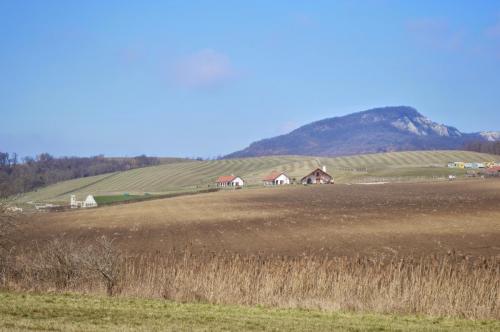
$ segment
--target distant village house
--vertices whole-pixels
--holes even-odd
[[[326,172],[326,168],[324,165],[322,169],[318,168],[301,179],[301,183],[304,184],[327,184],[334,183],[334,181],[333,177]]]
[[[217,187],[240,187],[244,185],[244,181],[241,177],[232,175],[228,175],[230,176],[221,176],[217,179],[216,184]]]
[[[263,181],[264,185],[268,186],[285,185],[290,184],[290,179],[285,173],[281,172],[273,171],[273,172],[264,178]]]
[[[77,201],[76,199],[76,195],[71,195],[70,198],[70,207],[73,208],[90,208],[97,207],[97,203],[92,195],[88,195],[86,199],[83,201]]]
[[[494,166],[485,170],[486,175],[493,176],[500,176],[500,166]]]
[[[490,168],[496,166],[496,162],[463,162],[457,161],[455,162],[449,162],[447,166],[448,166],[448,168],[471,169],[477,169]]]

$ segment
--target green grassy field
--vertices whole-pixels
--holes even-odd
[[[207,331],[499,331],[500,321],[481,321],[411,316],[360,314],[291,309],[274,309],[259,307],[248,307],[220,305],[175,303],[170,301],[122,298],[93,297],[73,294],[51,294],[41,295],[10,293],[0,293],[0,330],[11,331],[45,330],[56,331]]]
[[[450,170],[445,167],[448,161],[491,161],[500,159],[496,156],[472,152],[458,151],[418,151],[414,152],[401,152],[361,155],[345,157],[327,158],[296,156],[279,156],[209,161],[185,161],[84,178],[61,182],[26,194],[22,197],[22,201],[67,201],[70,194],[76,194],[80,199],[89,193],[98,196],[112,195],[117,196],[127,193],[131,195],[142,195],[147,192],[153,194],[163,194],[206,189],[212,186],[219,175],[235,174],[244,178],[250,186],[260,185],[263,177],[274,170],[285,171],[293,178],[298,180],[316,167],[325,165],[329,173],[335,177],[336,182],[357,182],[390,179],[411,179],[441,177],[451,174],[465,175],[465,170]]]
[[[149,193],[145,193],[144,195],[132,195],[128,194],[116,195],[112,195],[96,196],[94,197],[99,206],[104,205],[109,205],[113,204],[144,201],[156,199],[177,197],[181,196],[197,194],[219,191],[219,189],[215,188],[209,188],[211,189],[187,190],[181,191],[181,190],[173,192],[153,195]]]
[[[98,205],[103,205],[121,202],[133,201],[142,199],[148,197],[147,195],[130,195],[124,194],[122,195],[114,195],[100,196],[96,196],[94,197]]]

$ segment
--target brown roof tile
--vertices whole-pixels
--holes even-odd
[[[219,183],[224,183],[233,181],[235,178],[236,180],[236,176],[231,175],[227,176],[228,175],[224,176],[219,176],[219,177],[216,182]]]

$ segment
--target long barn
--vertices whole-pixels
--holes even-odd
[[[232,175],[228,175],[224,176],[219,176],[219,177],[216,181],[216,186],[219,187],[239,187],[243,186],[245,182],[244,181],[241,177]]]

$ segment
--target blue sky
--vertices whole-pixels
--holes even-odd
[[[219,1],[0,1],[0,151],[17,152],[22,156],[48,152],[58,156],[103,154],[113,156],[144,154],[162,156],[214,156],[239,150],[255,140],[280,134],[312,121],[385,105],[411,105],[433,120],[455,126],[463,131],[500,130],[500,1]]]

